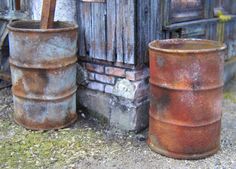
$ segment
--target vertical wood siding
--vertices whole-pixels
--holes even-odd
[[[91,44],[90,53],[91,57],[98,59],[106,60],[106,14],[106,4],[104,3],[91,3],[91,30],[90,28],[91,34]]]
[[[83,56],[90,57],[90,52],[89,54],[90,49],[90,45],[91,41],[90,42],[91,36],[90,28],[92,27],[91,24],[91,7],[90,3],[78,3],[77,7],[79,15],[78,15],[79,33],[79,54]]]
[[[4,11],[13,9],[15,8],[14,6],[15,4],[15,0],[0,0],[0,11]],[[31,2],[32,4],[32,0],[22,0],[20,1],[21,7],[21,11],[27,11],[29,10],[29,6]]]
[[[161,35],[161,22],[160,17],[161,19],[160,1],[158,0],[148,0],[142,1],[144,0],[138,0],[137,3],[137,53],[137,63],[140,64],[144,63],[148,61],[148,57],[147,53],[148,49],[148,43],[154,40],[159,39],[160,39]]]
[[[7,10],[9,9],[9,0],[0,0],[0,11]]]
[[[117,8],[116,18],[117,24],[116,22],[117,27],[116,32],[117,41],[116,45],[117,49],[117,61],[131,64],[135,63],[134,57],[135,55],[135,0],[116,0],[116,10]]]
[[[80,36],[79,41],[79,55],[82,56],[115,62],[120,62],[128,64],[135,64],[135,10],[135,0],[107,0],[106,3],[100,3],[86,2],[78,1],[78,9],[79,13],[78,22],[80,26],[79,29]]]
[[[226,59],[229,59],[233,57],[236,57],[236,19],[234,19],[232,20],[225,25],[225,35],[224,40],[225,38],[225,43],[227,44],[228,48],[228,58]]]
[[[107,20],[106,24],[107,32],[107,61],[116,61],[117,50],[116,47],[117,42],[116,41],[116,25],[117,21],[116,14],[116,0],[107,0]]]

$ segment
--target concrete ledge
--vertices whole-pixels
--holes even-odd
[[[140,103],[135,103],[130,100],[123,98],[114,96],[112,100],[111,109],[110,124],[119,127],[120,129],[132,131],[139,131],[147,127],[148,125],[148,117],[149,105],[149,101],[147,100]]]
[[[120,129],[127,131],[139,131],[147,127],[148,125],[148,119],[149,101],[147,100],[140,102],[142,103],[137,103],[136,101],[129,99],[113,95],[114,94],[107,94],[105,93],[84,88],[85,89],[79,89],[77,93],[78,97],[77,98],[79,106],[77,107],[83,107],[87,109],[92,116],[99,117],[101,120],[101,116],[104,120],[104,117],[109,124],[109,125],[114,126]]]

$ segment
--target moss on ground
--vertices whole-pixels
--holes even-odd
[[[90,155],[98,154],[103,148],[104,142],[102,134],[90,128],[86,128],[82,129],[78,128],[72,129],[64,129],[56,131],[43,132],[33,131],[27,130],[19,126],[12,122],[5,120],[0,119],[0,150],[1,154],[0,159],[0,168],[56,168],[69,165],[74,163]]]
[[[229,100],[234,103],[236,103],[236,98],[235,94],[234,94],[230,92],[224,92],[224,99]]]

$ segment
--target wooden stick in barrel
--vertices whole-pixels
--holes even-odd
[[[48,29],[53,28],[54,21],[54,17],[56,4],[56,0],[43,0],[42,14],[41,19],[41,23],[40,28],[43,29]]]
[[[21,0],[15,0],[15,10],[21,10]]]

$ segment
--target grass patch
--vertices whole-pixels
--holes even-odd
[[[91,129],[92,128],[82,129],[64,129],[56,131],[43,132],[33,131],[27,130],[9,121],[5,121],[0,119],[0,153],[1,151],[0,160],[0,168],[25,168],[23,169],[31,168],[56,168],[69,165],[88,156],[96,155],[102,150],[105,145],[102,134]]]
[[[224,92],[224,99],[229,100],[234,103],[236,103],[236,98],[234,94],[230,92]]]

